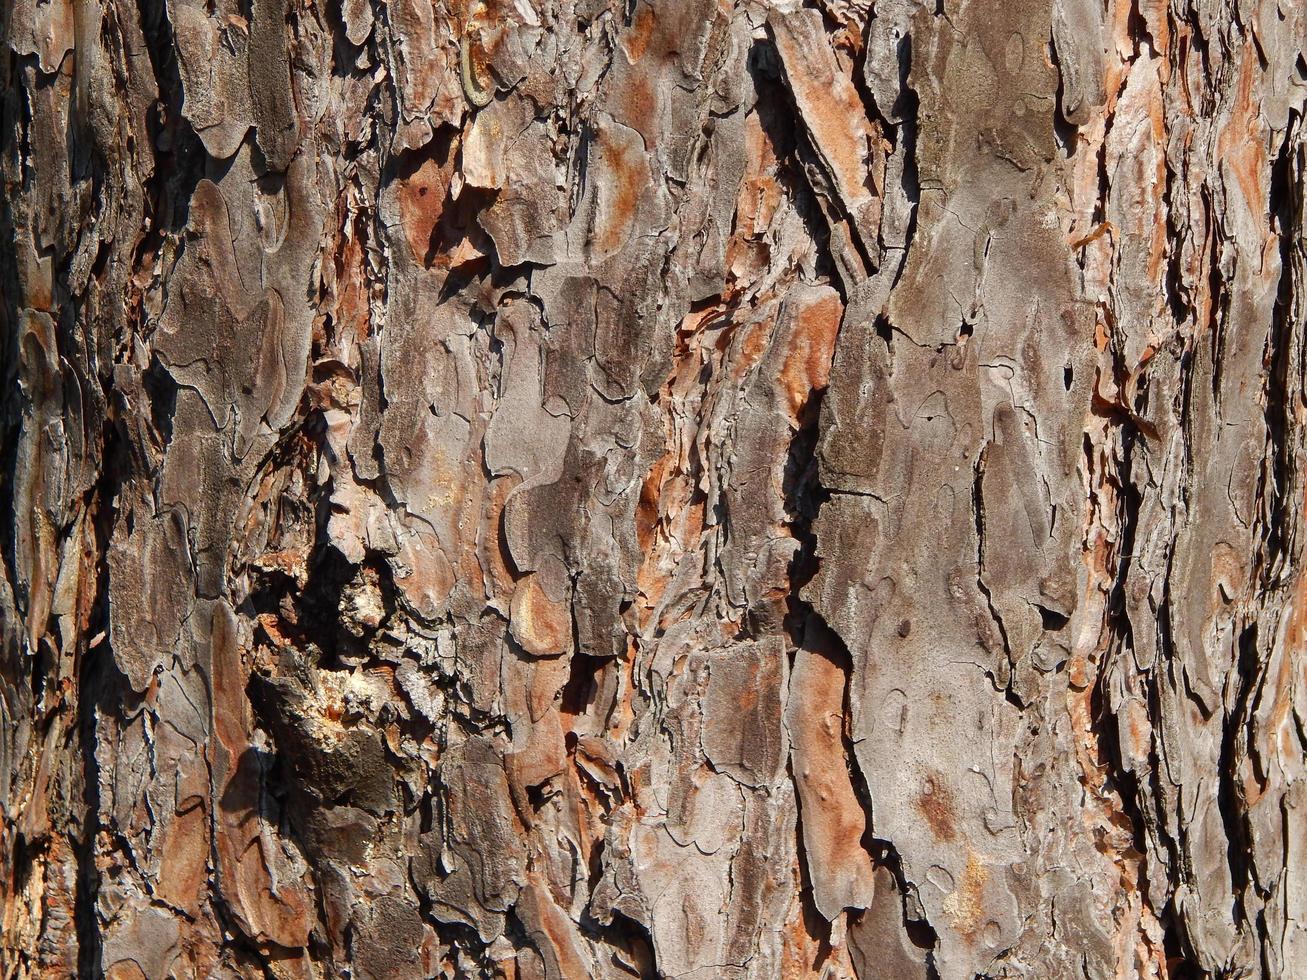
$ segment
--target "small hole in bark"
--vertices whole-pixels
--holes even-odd
[[[1064,366],[1063,375],[1064,389],[1069,392],[1072,388],[1074,377],[1073,367],[1069,364]]]
[[[537,811],[541,810],[548,801],[554,794],[548,791],[548,781],[532,786],[527,786],[527,797],[533,809]]]
[[[149,366],[142,376],[143,386],[148,397],[151,421],[154,429],[159,435],[165,448],[171,441],[173,430],[173,424],[179,387],[173,377],[156,355],[152,358]]]
[[[563,713],[576,716],[585,714],[592,702],[598,686],[598,676],[604,665],[602,660],[578,653],[573,657],[568,679],[562,690],[560,708]]]
[[[875,322],[875,330],[879,338],[885,343],[887,347],[892,347],[892,328],[887,318],[883,315],[878,317]]]
[[[1037,606],[1040,612],[1042,627],[1045,631],[1056,632],[1065,628],[1069,621],[1068,617],[1055,611],[1042,606]]]

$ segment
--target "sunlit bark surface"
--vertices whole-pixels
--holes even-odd
[[[1291,0],[383,0],[9,0],[0,7],[0,568],[0,976],[320,978],[1307,977],[1307,574],[1303,567],[1307,4]]]

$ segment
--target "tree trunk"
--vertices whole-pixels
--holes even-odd
[[[767,5],[756,0],[11,0],[2,10],[0,304],[4,343],[0,693],[0,855],[4,976],[217,977],[1307,977],[1307,583],[1299,529],[1304,507],[1307,5],[1293,0],[821,0]]]

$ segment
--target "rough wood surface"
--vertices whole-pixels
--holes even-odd
[[[1303,552],[1307,257],[1307,5],[1299,0],[349,0],[8,0],[0,9],[0,502],[0,973],[5,977],[938,977],[1307,977],[1307,572]]]

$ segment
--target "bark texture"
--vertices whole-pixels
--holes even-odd
[[[420,0],[9,0],[0,12],[0,310],[4,371],[0,468],[0,887],[4,977],[998,977],[1307,977],[1307,567],[1303,566],[1307,5],[1295,0]]]

